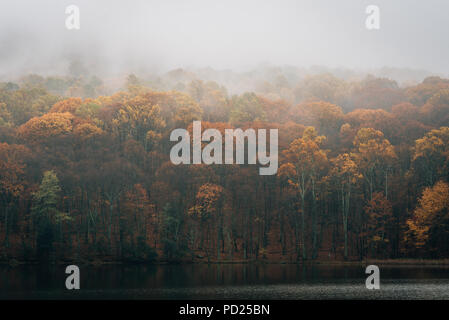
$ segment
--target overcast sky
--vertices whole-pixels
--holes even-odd
[[[71,57],[81,56],[106,67],[111,71],[140,68],[159,71],[188,66],[238,69],[253,66],[263,62],[279,65],[293,65],[305,67],[313,65],[369,69],[386,66],[424,69],[438,73],[449,74],[449,0],[372,0],[315,0],[311,1],[289,0],[165,0],[154,1],[148,0],[106,1],[80,0],[1,0],[0,5],[0,74],[24,72],[39,72],[50,73],[54,70],[61,70]],[[65,26],[65,7],[75,3],[80,9],[81,29],[68,31]],[[380,30],[370,31],[365,28],[366,6],[372,4],[380,7]]]

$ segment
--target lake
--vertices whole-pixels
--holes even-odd
[[[365,286],[365,268],[360,266],[271,264],[190,264],[186,265],[122,265],[80,266],[81,290],[65,290],[65,266],[20,266],[16,267],[0,266],[0,299],[258,299],[443,299],[449,299],[449,268],[440,266],[380,266],[381,290],[367,290]]]

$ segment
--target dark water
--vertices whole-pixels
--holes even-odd
[[[335,266],[317,265],[313,266],[272,264],[266,265],[236,264],[214,265],[170,265],[154,266],[150,265],[80,266],[81,278],[81,290],[65,290],[65,266],[40,267],[36,266],[24,266],[14,267],[0,266],[0,299],[449,299],[449,267],[411,266],[380,267],[381,283],[381,290],[367,290],[365,286],[365,268],[360,266]]]

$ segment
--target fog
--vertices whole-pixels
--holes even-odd
[[[262,63],[282,66],[289,65],[304,67],[319,65],[335,68],[353,68],[366,70],[385,67],[418,69],[445,75],[449,74],[449,20],[447,16],[449,9],[449,2],[444,0],[419,1],[415,0],[400,1],[326,0],[305,1],[283,0],[213,1],[209,0],[135,1],[23,0],[3,0],[0,4],[0,76],[33,73],[49,74],[66,72],[68,64],[76,58],[85,62],[87,67],[99,73],[142,72],[161,72],[180,67],[210,67],[218,69],[246,70]],[[365,7],[371,3],[380,7],[380,30],[368,30],[365,26]],[[65,7],[72,4],[80,8],[80,30],[68,30],[65,26]]]

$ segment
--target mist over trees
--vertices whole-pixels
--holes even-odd
[[[232,261],[288,261],[379,258],[445,258],[449,256],[447,237],[449,230],[449,80],[434,75],[414,84],[399,84],[392,79],[373,76],[353,77],[339,76],[330,72],[305,74],[282,72],[283,68],[263,68],[256,74],[209,71],[196,72],[177,69],[159,76],[130,74],[119,79],[110,79],[86,74],[81,65],[74,65],[69,76],[27,75],[19,81],[0,82],[0,259],[32,261]],[[173,165],[169,158],[171,131],[176,128],[191,130],[193,120],[202,120],[202,129],[215,128],[223,133],[226,128],[279,128],[279,171],[275,176],[260,176],[256,165]],[[240,91],[227,87],[232,82]]]

